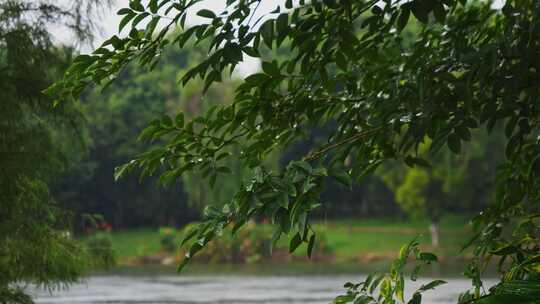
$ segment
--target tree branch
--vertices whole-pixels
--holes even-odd
[[[333,149],[337,148],[346,144],[352,143],[360,139],[368,137],[384,129],[385,125],[376,127],[356,134],[350,137],[335,143],[326,146],[318,151],[307,156],[302,159],[305,161],[311,161],[316,160],[323,156],[328,152]]]

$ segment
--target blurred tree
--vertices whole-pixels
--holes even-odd
[[[180,93],[176,86],[176,68],[186,64],[187,52],[179,54],[169,53],[153,73],[142,73],[135,67],[128,68],[120,75],[115,83],[102,92],[96,89],[85,92],[82,102],[81,111],[87,120],[83,130],[86,147],[84,153],[71,154],[76,164],[53,188],[60,204],[79,214],[90,213],[100,213],[116,228],[124,228],[145,226],[156,227],[162,225],[176,225],[190,221],[197,217],[197,212],[186,208],[185,194],[180,186],[168,189],[156,188],[153,180],[140,181],[135,177],[115,183],[113,175],[114,167],[128,160],[130,154],[142,152],[147,146],[129,138],[136,138],[140,132],[154,117],[163,115],[179,107]],[[83,217],[78,228],[83,228],[86,224]]]
[[[485,131],[477,132],[475,141],[463,145],[463,151],[459,157],[454,156],[451,151],[444,149],[438,154],[427,157],[429,163],[425,163],[415,158],[406,159],[404,163],[390,162],[380,166],[376,173],[394,194],[395,200],[404,212],[412,218],[427,217],[431,223],[429,228],[433,247],[437,247],[439,243],[439,221],[445,213],[452,213],[472,214],[486,207],[491,199],[494,187],[489,181],[494,178],[497,164],[503,159],[504,136],[498,127],[490,136]],[[419,146],[419,155],[427,155],[430,148],[431,140]]]
[[[81,110],[87,120],[83,132],[87,148],[86,152],[74,151],[69,154],[73,158],[72,163],[78,164],[54,186],[54,192],[58,200],[62,205],[78,214],[97,213],[104,215],[106,220],[112,222],[115,228],[154,227],[167,225],[178,226],[200,218],[200,210],[209,205],[218,205],[231,199],[234,192],[248,177],[240,167],[239,157],[241,152],[238,147],[232,147],[226,151],[228,166],[238,169],[235,175],[225,179],[216,179],[216,187],[210,187],[202,181],[206,171],[192,172],[183,176],[181,183],[169,188],[155,188],[156,178],[140,180],[133,176],[115,183],[112,173],[115,167],[129,160],[132,155],[140,153],[160,143],[149,144],[132,140],[156,117],[169,115],[173,116],[182,110],[184,120],[190,120],[214,107],[224,105],[231,101],[237,81],[231,80],[212,88],[203,95],[203,83],[195,82],[181,89],[177,84],[178,75],[184,72],[190,67],[189,63],[199,61],[204,55],[204,45],[193,45],[180,52],[164,52],[160,61],[152,71],[144,71],[133,64],[125,69],[115,82],[104,90],[92,89],[83,94]],[[85,226],[84,218],[80,217],[80,229]]]
[[[0,104],[0,299],[1,303],[32,303],[31,297],[25,294],[23,289],[13,283],[33,283],[49,288],[63,286],[77,280],[87,267],[89,260],[83,247],[70,237],[70,216],[56,204],[49,192],[48,184],[67,164],[62,149],[54,145],[54,137],[75,138],[80,116],[73,104],[60,105],[53,110],[52,101],[41,92],[60,76],[71,62],[72,49],[65,47],[54,47],[49,29],[53,24],[73,30],[77,41],[87,41],[92,30],[93,13],[99,1],[71,1],[64,7],[45,1],[8,0],[0,2],[0,90],[2,98]]]

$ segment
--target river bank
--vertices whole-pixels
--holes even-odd
[[[235,237],[225,236],[199,256],[198,262],[204,264],[248,264],[259,263],[276,264],[305,263],[310,262],[330,264],[357,263],[378,263],[383,264],[394,259],[401,246],[417,236],[423,250],[431,251],[437,254],[441,262],[450,264],[461,263],[467,259],[467,254],[459,259],[455,258],[463,245],[472,234],[464,218],[451,216],[443,219],[440,225],[440,247],[432,247],[427,221],[401,221],[393,219],[370,219],[329,221],[318,221],[314,225],[319,233],[318,247],[311,260],[307,260],[305,248],[301,247],[292,255],[288,253],[288,239],[283,237],[271,251],[267,248],[272,236],[272,226],[267,224],[259,224],[248,227],[245,233]],[[162,228],[160,229],[144,229],[120,231],[112,231],[108,233],[118,266],[162,265],[174,266],[183,258],[183,252],[177,248],[184,233],[182,229]]]

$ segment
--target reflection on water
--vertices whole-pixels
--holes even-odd
[[[84,304],[110,303],[123,304],[131,303],[144,304],[156,304],[167,303],[188,304],[217,303],[228,304],[299,303],[328,303],[343,290],[342,285],[346,281],[359,282],[363,276],[347,275],[313,276],[220,276],[176,276],[166,275],[150,276],[146,275],[134,276],[120,276],[104,275],[90,277],[82,284],[72,286],[69,290],[50,293],[43,291],[35,291],[36,303],[59,304],[67,303]],[[456,303],[458,293],[469,287],[470,283],[466,280],[454,279],[448,279],[449,283],[438,288],[437,292],[426,292],[423,303],[429,304]],[[423,282],[415,282],[412,287],[409,283],[408,294]],[[487,282],[490,286],[494,282]]]

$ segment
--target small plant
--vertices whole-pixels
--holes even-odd
[[[97,232],[89,237],[87,244],[88,251],[91,258],[91,263],[94,268],[103,268],[108,269],[116,264],[116,260],[113,249],[112,245],[112,241],[108,232]]]
[[[400,251],[399,256],[393,263],[389,273],[369,275],[363,282],[355,284],[348,281],[344,286],[347,290],[346,294],[336,297],[332,303],[337,304],[351,303],[358,304],[389,304],[400,303],[417,304],[421,303],[422,295],[424,292],[446,283],[445,281],[439,280],[435,280],[423,285],[415,291],[409,300],[405,301],[404,291],[405,285],[405,276],[404,269],[410,256],[414,256],[415,265],[410,277],[412,281],[416,280],[423,266],[430,264],[437,261],[436,255],[428,252],[421,252],[416,238],[408,244],[403,246]]]
[[[90,263],[93,268],[102,268],[107,269],[117,264],[111,240],[110,233],[112,230],[112,225],[106,221],[101,215],[86,215],[84,217],[88,224],[85,229],[86,234],[88,234],[88,238],[86,243],[90,259]]]
[[[162,227],[159,229],[160,241],[161,247],[163,251],[171,253],[175,251],[176,249],[176,232],[174,228],[168,227]]]

